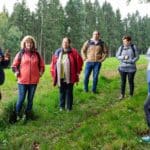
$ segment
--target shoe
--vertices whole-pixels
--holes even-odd
[[[120,100],[124,99],[124,95],[121,94],[118,99]]]
[[[144,142],[150,142],[150,136],[148,135],[144,136],[140,139]]]
[[[20,116],[17,115],[16,121],[19,121],[21,119]]]
[[[132,96],[134,95],[130,95],[130,98],[134,97]]]
[[[84,90],[85,93],[88,93],[88,90]]]
[[[70,112],[71,110],[72,109],[67,109],[67,112]]]
[[[27,118],[25,114],[22,116],[22,120],[24,121],[28,119]]]
[[[96,91],[92,91],[93,94],[98,94],[98,92]]]

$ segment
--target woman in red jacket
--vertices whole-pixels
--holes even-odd
[[[52,58],[51,67],[51,73],[53,78],[54,84],[55,85],[57,84],[59,88],[59,90],[60,98],[59,96],[60,102],[60,110],[61,112],[64,108],[65,110],[65,104],[66,102],[66,107],[68,111],[72,110],[73,98],[73,89],[74,83],[79,81],[79,75],[82,69],[83,61],[81,57],[75,48],[72,48],[70,44],[71,44],[71,40],[69,38],[65,37],[62,41],[62,47],[56,50]]]
[[[12,66],[12,68],[18,80],[18,100],[16,104],[16,110],[17,120],[19,120],[20,116],[20,112],[24,101],[27,94],[27,101],[28,99],[27,106],[25,112],[25,119],[29,119],[30,114],[32,109],[33,101],[34,96],[36,88],[40,78],[44,72],[45,67],[44,66],[44,62],[40,55],[39,54],[36,49],[36,44],[35,39],[31,36],[25,36],[21,42],[21,51],[17,53],[14,59]]]

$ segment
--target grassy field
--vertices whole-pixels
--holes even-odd
[[[58,100],[58,88],[52,86],[52,81],[49,72],[49,66],[47,66],[46,71],[39,84],[35,96],[33,109],[36,119],[30,121],[25,124],[21,121],[14,124],[8,124],[8,113],[17,100],[17,87],[16,80],[10,69],[5,70],[6,74],[6,82],[1,88],[3,98],[0,104],[0,149],[13,150],[30,150],[37,144],[40,150],[150,150],[150,144],[140,142],[140,138],[148,129],[145,122],[145,118],[143,109],[143,105],[147,95],[146,72],[146,67],[147,63],[145,57],[141,56],[137,64],[138,71],[137,71],[135,79],[135,94],[131,99],[129,96],[128,84],[127,86],[126,97],[122,102],[117,99],[120,93],[120,78],[117,70],[118,62],[115,58],[108,58],[103,64],[99,78],[98,89],[98,94],[86,93],[83,92],[83,73],[82,71],[80,83],[74,86],[74,100],[73,111],[69,112],[64,111],[59,113]],[[90,82],[90,88],[92,83]]]

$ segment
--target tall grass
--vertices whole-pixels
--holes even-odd
[[[128,95],[129,91],[127,85],[126,99],[121,101],[117,100],[120,90],[120,78],[117,69],[119,62],[114,58],[109,58],[104,62],[100,73],[98,85],[99,94],[85,93],[83,91],[83,73],[82,71],[80,84],[74,86],[74,101],[73,110],[68,113],[65,111],[59,113],[58,102],[58,88],[52,86],[52,81],[49,74],[49,66],[47,66],[46,71],[39,84],[35,96],[33,110],[37,116],[36,120],[32,120],[24,124],[21,121],[14,124],[10,124],[6,121],[8,116],[3,112],[9,112],[12,105],[16,102],[17,96],[17,87],[16,80],[10,69],[6,70],[6,81],[2,89],[3,99],[0,104],[1,118],[6,118],[0,121],[0,149],[23,149],[27,150],[32,148],[35,142],[39,144],[40,149],[45,150],[53,149],[64,150],[96,149],[109,150],[133,149],[136,150],[149,150],[150,145],[140,142],[140,137],[147,129],[144,116],[143,105],[147,94],[146,75],[146,61],[143,55],[140,59],[138,62],[138,70],[135,79],[135,94],[131,99]],[[91,89],[92,80],[90,82],[90,87]]]

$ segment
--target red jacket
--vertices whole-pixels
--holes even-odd
[[[19,53],[21,52],[17,53],[17,54],[14,59],[12,66],[14,72],[19,74],[18,75],[17,77],[18,79],[18,83],[23,84],[37,84],[39,81],[40,75],[43,74],[45,67],[43,59],[40,56],[40,61],[37,55],[37,52],[29,52],[25,51],[22,55],[21,60],[19,60]]]
[[[79,54],[75,48],[71,48],[69,52],[68,51],[68,55],[70,63],[70,82],[73,83],[74,83],[79,81],[79,75],[82,69],[83,62],[82,58]],[[55,53],[52,57],[52,60],[50,66],[50,70],[54,83],[55,86],[57,82],[57,70],[56,66],[57,60],[59,57],[59,55],[62,50],[62,48],[58,48],[60,49],[57,49]]]

